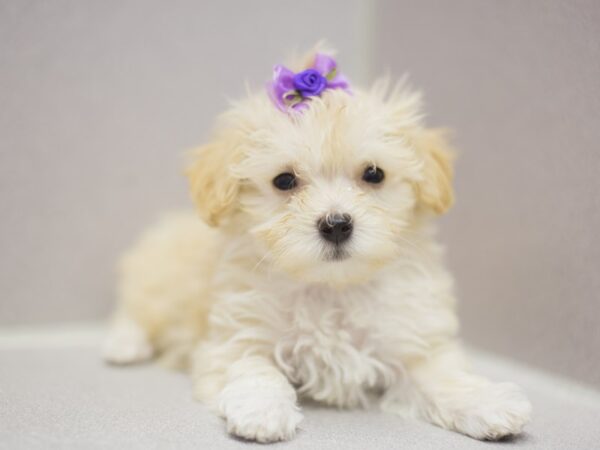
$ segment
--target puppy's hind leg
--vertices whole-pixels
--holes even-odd
[[[103,347],[103,357],[105,361],[111,364],[120,365],[133,364],[149,360],[154,356],[155,350],[146,332],[143,327],[125,313],[120,312],[116,316],[111,325]]]

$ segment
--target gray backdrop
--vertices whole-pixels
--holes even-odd
[[[270,75],[270,67],[291,48],[306,48],[324,36],[340,49],[340,62],[355,81],[367,81],[388,68],[395,77],[409,71],[413,84],[425,90],[431,124],[454,127],[461,152],[457,173],[458,206],[443,221],[442,236],[449,246],[448,259],[457,276],[464,330],[469,342],[600,386],[600,333],[596,323],[599,311],[600,209],[597,174],[600,168],[600,3],[592,1],[384,1],[373,3],[358,1],[192,1],[20,2],[0,0],[0,288],[0,324],[15,324],[88,320],[106,316],[114,297],[113,263],[119,252],[161,211],[188,205],[184,180],[180,175],[182,151],[203,141],[216,114],[226,107],[226,98],[242,94],[244,78],[257,87]]]

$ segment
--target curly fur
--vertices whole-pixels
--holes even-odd
[[[261,92],[236,104],[221,118],[211,142],[193,153],[187,172],[194,202],[207,227],[191,213],[173,214],[148,232],[124,258],[121,267],[120,300],[113,331],[106,347],[106,359],[118,363],[134,362],[158,354],[173,364],[188,363],[197,397],[225,419],[229,433],[264,442],[292,439],[301,418],[298,396],[341,407],[357,407],[377,398],[384,409],[408,417],[416,417],[479,439],[495,439],[520,432],[530,416],[530,404],[512,384],[495,384],[470,373],[457,338],[458,327],[451,278],[443,266],[441,249],[434,241],[433,218],[452,206],[452,154],[444,131],[425,128],[419,96],[401,84],[391,91],[384,80],[369,90],[329,91],[312,101],[309,110],[295,117],[280,113]],[[352,215],[354,230],[343,260],[332,260],[315,226],[318,219],[335,211]],[[271,180],[281,172],[295,172],[300,184],[291,192],[276,191]],[[384,183],[376,186],[363,183],[360,173],[370,164],[385,170]]]

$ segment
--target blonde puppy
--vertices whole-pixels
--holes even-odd
[[[531,404],[514,384],[491,382],[470,372],[457,337],[458,328],[451,278],[441,262],[441,248],[435,243],[432,218],[447,211],[453,202],[451,156],[444,132],[424,127],[419,95],[401,86],[390,91],[384,81],[367,90],[351,89],[329,55],[314,53],[290,68],[277,65],[268,95],[261,91],[238,103],[222,117],[211,142],[198,150],[187,170],[191,192],[204,224],[191,213],[170,216],[150,231],[122,260],[119,307],[105,347],[105,358],[112,363],[132,363],[160,355],[172,364],[189,363],[196,396],[224,419],[230,434],[266,443],[293,438],[301,419],[300,397],[340,407],[358,407],[375,398],[385,410],[407,417],[417,418],[480,439],[496,439],[520,433],[530,417]]]

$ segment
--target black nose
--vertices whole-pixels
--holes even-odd
[[[333,214],[320,219],[317,224],[321,236],[326,240],[336,244],[340,244],[347,240],[351,235],[353,230],[352,219],[350,215],[346,214]]]

